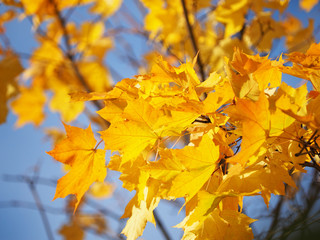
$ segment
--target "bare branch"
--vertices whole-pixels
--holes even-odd
[[[307,167],[315,168],[319,173],[320,171],[320,166],[319,165],[312,162],[305,162],[299,165],[301,165]]]
[[[10,207],[17,208],[21,208],[33,210],[38,210],[38,209],[37,205],[33,202],[21,201],[14,200],[12,201],[0,201],[0,208],[12,208]],[[64,209],[51,207],[52,206],[47,206],[43,205],[43,207],[47,213],[54,214],[58,215],[65,214],[65,213]]]
[[[193,31],[192,27],[189,20],[188,13],[188,9],[187,11],[185,0],[181,0],[181,3],[183,8],[184,16],[186,21],[187,27],[190,37],[195,54],[198,54],[197,59],[197,64],[198,64],[201,77],[201,78],[202,83],[205,79],[205,75],[203,62],[202,62],[201,58],[195,37]]]
[[[65,55],[66,57],[70,62],[72,68],[78,79],[81,83],[87,92],[93,92],[92,90],[85,80],[75,62],[74,56],[72,53],[72,49],[68,32],[66,27],[66,23],[65,20],[62,16],[54,0],[50,0],[51,5],[52,3],[57,20],[58,21],[63,32],[63,38],[65,43],[66,51]],[[93,103],[97,108],[98,109],[102,109],[103,105],[98,101],[92,101]]]
[[[49,221],[42,203],[38,193],[35,186],[34,182],[31,179],[28,183],[30,189],[33,197],[35,201],[36,205],[38,209],[44,226],[46,231],[47,236],[49,240],[54,240],[54,238]]]
[[[156,208],[153,212],[153,213],[156,223],[159,227],[166,240],[170,240],[172,239],[169,235],[169,234],[164,225],[158,214],[158,211],[157,213]]]
[[[284,202],[284,197],[282,196],[281,195],[276,206],[273,211],[273,220],[271,224],[270,225],[269,229],[265,238],[266,240],[270,240],[274,236],[274,232],[278,224],[280,219],[279,219],[281,212],[282,206]]]

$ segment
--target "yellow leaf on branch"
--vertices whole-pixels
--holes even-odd
[[[182,149],[171,150],[165,157],[161,157],[159,161],[154,163],[150,163],[150,165],[143,168],[150,173],[151,177],[162,181],[166,188],[166,196],[168,199],[184,197],[189,200],[196,194],[210,177],[216,168],[216,164],[219,158],[220,158],[219,147],[215,145],[208,135],[204,135],[198,147],[188,146]]]
[[[58,180],[58,182],[54,199],[59,198],[63,198],[70,194],[74,194],[77,198],[77,202],[75,206],[75,212],[81,199],[92,183],[97,181],[102,182],[106,176],[105,155],[105,150],[97,149],[97,144],[90,126],[86,130],[76,127],[74,127],[64,124],[65,129],[67,134],[67,138],[59,142],[52,151],[46,152],[60,162],[71,166],[71,170],[64,176]]]

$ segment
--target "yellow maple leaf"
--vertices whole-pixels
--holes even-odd
[[[98,14],[104,17],[105,18],[110,16],[116,12],[120,7],[122,3],[122,0],[96,0],[92,1],[94,2],[93,6],[90,9],[91,12],[95,14]]]
[[[106,92],[111,89],[111,78],[106,67],[101,63],[97,62],[89,61],[85,61],[81,62],[78,62],[78,67],[81,73],[89,87],[92,91],[102,92]]]
[[[44,105],[46,101],[46,97],[43,90],[38,87],[27,88],[22,86],[20,89],[21,94],[11,103],[12,111],[19,116],[15,126],[20,127],[24,125],[29,122],[33,123],[34,125],[39,126],[42,122],[45,116],[43,111]]]
[[[224,198],[229,197],[238,197],[242,195],[240,194],[232,191],[221,193],[216,193],[212,194],[206,191],[202,190],[197,193],[196,198],[197,196],[196,203],[196,204],[194,208],[185,218],[178,226],[192,226],[194,223],[199,222],[204,222],[207,217],[210,214],[214,211],[214,209],[218,207],[218,205]]]
[[[300,8],[301,8],[306,11],[308,12],[320,1],[318,0],[300,0],[299,2]]]
[[[295,52],[288,54],[289,59],[288,60],[292,62],[294,66],[290,67],[282,67],[281,70],[285,73],[301,78],[309,80],[312,84],[314,88],[316,91],[320,91],[320,83],[318,79],[319,79],[320,75],[320,43],[316,44],[317,43],[313,43],[306,52],[306,53]]]
[[[255,101],[257,101],[261,92],[265,91],[266,89],[275,88],[279,86],[281,82],[282,73],[279,68],[282,64],[282,58],[280,57],[279,61],[272,61],[268,59],[268,56],[264,57],[260,57],[259,55],[251,56],[244,53],[237,47],[234,52],[232,61],[229,63],[228,59],[226,59],[227,63],[226,68],[229,79],[234,92],[237,97],[242,98],[249,98]]]
[[[314,40],[313,34],[314,30],[314,23],[313,19],[309,19],[309,23],[307,27],[303,28],[302,24],[299,19],[289,15],[289,18],[283,24],[284,29],[286,32],[286,44],[289,52],[296,51],[306,51],[310,46],[310,45]]]
[[[251,46],[256,47],[260,51],[269,52],[272,47],[273,40],[277,38],[281,38],[284,34],[284,29],[283,31],[282,23],[275,21],[273,17],[271,12],[258,12],[254,19],[252,21],[250,25],[245,29],[244,38]],[[259,0],[255,2],[260,2]]]
[[[246,75],[237,74],[232,68],[228,61],[230,60],[226,59],[227,62],[225,66],[228,77],[234,93],[236,97],[243,98],[247,98],[251,99],[255,101],[258,100],[260,92],[259,86],[258,82],[251,78]]]
[[[116,111],[121,114],[122,120],[111,124],[110,128],[101,132],[103,138],[105,142],[105,148],[110,150],[119,151],[123,154],[122,159],[123,163],[131,160],[132,161],[140,155],[145,150],[153,146],[157,141],[166,136],[180,136],[182,131],[186,129],[197,117],[198,113],[193,113],[174,111],[169,112],[159,111],[154,108],[146,101],[139,99],[135,101],[130,101],[122,113]]]
[[[75,212],[83,195],[89,188],[92,183],[97,181],[102,182],[106,176],[105,155],[105,150],[96,149],[96,141],[90,126],[86,130],[76,127],[74,127],[64,124],[65,129],[67,134],[67,138],[58,143],[52,151],[46,152],[60,162],[71,166],[71,170],[64,176],[58,180],[55,196],[53,200],[57,198],[63,198],[70,194],[75,194],[77,198],[77,202],[75,206]]]
[[[240,196],[241,195],[255,195],[260,193],[264,199],[265,203],[268,205],[270,198],[271,193],[279,195],[285,195],[285,187],[284,182],[291,186],[295,187],[295,183],[289,174],[287,169],[282,165],[280,161],[273,159],[270,162],[264,160],[266,155],[262,155],[256,163],[245,168],[238,164],[233,166],[229,168],[228,173],[219,186],[213,196],[218,195],[226,195],[229,193],[231,197],[232,194]]]
[[[62,1],[52,2],[49,0],[35,0],[31,2],[27,0],[21,0],[22,5],[23,3],[23,8],[25,9],[25,13],[31,15],[36,14],[41,19],[45,17],[47,15],[54,15],[55,11],[53,3],[57,5],[56,6],[58,10],[62,10],[65,8],[79,5],[80,4],[89,4],[87,3],[94,1],[92,0],[83,0],[80,2],[77,0],[68,0]]]
[[[146,75],[140,75],[138,79],[141,80],[140,84],[141,94],[140,94],[143,98],[147,98],[149,96],[164,95],[169,91],[161,91],[161,87],[162,88],[171,84],[171,89],[174,94],[178,95],[179,91],[187,95],[189,99],[197,100],[198,97],[194,88],[201,83],[194,69],[194,63],[188,62],[177,67],[172,66],[159,55],[156,60],[154,65],[152,66],[151,73]],[[170,93],[166,96],[168,97]]]
[[[63,121],[68,122],[72,121],[73,120],[83,111],[84,107],[85,107],[83,102],[71,102],[70,100],[70,96],[68,95],[69,89],[68,87],[64,85],[57,82],[55,87],[53,88],[54,94],[50,102],[49,106],[52,111],[56,112],[56,111],[60,113]]]
[[[216,164],[220,156],[219,151],[219,147],[215,145],[211,138],[206,133],[203,137],[198,147],[188,146],[182,149],[178,149],[170,150],[169,153],[160,153],[161,157],[159,161],[154,163],[150,163],[147,167],[143,168],[150,173],[151,177],[163,181],[163,183],[167,188],[166,198],[174,198],[185,197],[189,200],[198,192],[211,175],[216,168]],[[166,157],[162,157],[166,154]]]
[[[107,51],[113,47],[113,42],[111,38],[104,36],[105,30],[104,25],[102,21],[99,21],[95,23],[90,22],[86,22],[82,23],[78,29],[77,25],[72,22],[68,24],[67,28],[70,35],[70,42],[76,45],[76,49],[78,53],[83,55],[82,59],[86,61],[91,65],[94,63],[98,65],[102,63],[104,58]],[[85,64],[82,64],[82,67],[85,67]],[[82,71],[81,67],[79,70]]]
[[[248,162],[251,164],[260,156],[266,152],[267,139],[278,136],[283,133],[284,129],[294,122],[294,119],[286,115],[279,109],[269,109],[269,101],[263,92],[261,93],[257,102],[254,102],[250,100],[240,99],[237,101],[235,106],[232,106],[225,110],[231,117],[242,122],[242,132],[243,140],[241,144],[241,151],[236,155],[228,159],[228,161],[244,164]],[[255,153],[258,155],[254,157]]]
[[[70,224],[66,225],[66,224],[62,226],[59,230],[59,234],[63,236],[64,240],[83,240],[85,235],[83,230],[76,221],[72,221]]]
[[[245,15],[249,8],[249,3],[252,1],[246,0],[226,0],[228,1],[223,1],[219,2],[219,4],[216,9],[215,12],[216,19],[220,22],[224,23],[226,25],[225,30],[225,38],[227,38],[240,31],[242,27],[245,22]]]
[[[120,99],[116,99],[112,101],[105,100],[105,107],[97,112],[103,119],[105,119],[111,123],[113,123],[124,120],[123,119],[122,116],[122,114],[124,110],[127,105],[127,102],[124,100]]]
[[[306,112],[300,112],[300,113],[291,108],[292,109],[286,109],[288,110],[283,109],[283,112],[294,118],[300,122],[304,124],[305,124],[313,129],[320,129],[320,95],[319,93],[316,97],[311,99],[306,107]]]
[[[215,91],[213,92],[208,93],[207,97],[203,102],[204,107],[203,108],[203,112],[207,114],[208,113],[212,113],[216,112],[219,108],[225,104],[230,103],[235,96],[235,95],[231,86],[229,82],[228,83],[227,81],[222,84],[218,86],[215,87]]]
[[[81,92],[81,91],[79,92],[70,92],[69,94],[71,98],[71,101],[88,101],[97,100],[106,99],[108,95],[108,93],[104,92],[89,92],[91,93],[85,92]]]
[[[145,189],[147,185],[149,179],[149,175],[146,171],[141,171],[142,168],[147,165],[147,163],[143,156],[140,155],[136,160],[135,158],[134,164],[131,164],[131,162],[127,162],[123,164],[122,165],[121,158],[119,155],[113,155],[110,160],[109,164],[108,165],[108,169],[109,169],[121,172],[121,176],[119,178],[123,183],[122,187],[130,191],[136,190],[137,203],[145,199]],[[150,186],[153,187],[155,186]]]
[[[182,49],[186,50],[181,43],[182,42],[186,41],[190,43],[190,39],[187,38],[188,34],[186,27],[186,23],[183,14],[183,9],[180,0],[174,0],[168,1],[165,5],[163,0],[159,1],[142,0],[141,2],[149,9],[149,13],[146,16],[144,20],[144,26],[146,30],[150,32],[149,38],[158,41],[162,41],[162,44],[166,47],[173,46],[175,52],[180,53]],[[206,7],[210,6],[210,0],[203,0],[201,1],[186,1],[186,7],[189,11],[189,13],[194,13]],[[189,17],[191,24],[194,24],[195,20],[193,14],[190,14]],[[192,51],[189,44],[185,44],[188,48]],[[169,22],[173,22],[176,24],[166,24]]]
[[[298,88],[294,88],[288,85],[284,82],[282,82],[278,90],[276,95],[273,95],[270,99],[270,101],[274,103],[277,107],[283,110],[293,109],[291,110],[295,112],[296,112],[300,110],[301,108],[304,112],[304,108],[307,102],[307,97],[308,91],[306,83]]]
[[[212,72],[206,80],[196,86],[196,91],[199,96],[203,93],[205,92],[209,92],[216,88],[215,87],[215,86],[220,83],[223,82],[223,75],[216,72]]]
[[[242,128],[243,140],[241,144],[241,151],[235,156],[230,159],[230,162],[234,160],[239,161],[243,164],[247,161],[249,157],[253,155],[264,143],[266,139],[268,133],[267,132],[269,128],[270,116],[268,109],[268,101],[263,92],[258,101],[254,102],[250,100],[244,100],[240,99],[236,102],[236,106],[232,106],[226,110],[229,115],[234,118],[242,121]]]
[[[44,0],[37,0],[30,2],[26,0],[21,0],[21,2],[23,5],[23,6],[25,9],[26,14],[31,14],[40,13],[41,8],[46,8],[41,11],[47,13],[49,12],[53,13],[53,6],[48,2],[50,1]],[[48,5],[45,7],[43,6]]]
[[[153,198],[149,206],[147,203],[145,199],[141,201],[138,201],[137,195],[135,195],[127,205],[125,211],[124,216],[123,214],[122,218],[126,218],[129,217],[129,218],[125,227],[122,231],[123,234],[126,235],[128,240],[134,240],[141,236],[147,223],[147,221],[151,222],[155,225],[155,221],[153,215],[153,211],[157,206],[160,201],[160,198]]]
[[[112,183],[102,182],[95,182],[90,188],[89,192],[91,195],[92,196],[99,199],[107,198],[111,196],[114,190],[114,185],[110,184]]]
[[[255,221],[242,213],[232,210],[221,210],[216,209],[210,214],[209,214],[203,222],[197,222],[190,226],[180,226],[185,230],[182,240],[210,240],[214,239],[219,240],[227,239],[238,240],[242,240],[253,239],[253,234],[251,229],[248,225]]]
[[[258,55],[252,56],[244,53],[238,48],[236,48],[233,56],[233,60],[230,63],[235,70],[239,72],[243,76],[252,77],[259,85],[260,92],[268,88],[274,88],[279,86],[281,82],[282,74],[278,67],[282,66],[282,58],[280,57],[279,61],[272,61],[268,59],[268,56],[262,57]]]
[[[99,115],[101,112],[101,115],[108,112],[108,104],[116,104],[113,102],[125,102],[126,104],[126,100],[128,100],[132,98],[136,99],[138,96],[138,88],[136,88],[138,81],[134,79],[123,79],[123,80],[117,83],[113,88],[113,89],[107,92],[89,92],[91,93],[81,91],[71,92],[69,94],[71,98],[71,101],[83,101],[102,100],[106,100],[105,104],[106,104],[105,108],[101,109]],[[89,70],[88,73],[89,75]]]
[[[116,125],[112,124],[107,130],[100,132],[105,142],[105,148],[116,151],[120,151],[123,155],[122,159],[123,163],[136,158],[149,146],[153,146],[159,137],[154,131],[154,130],[147,125],[142,125],[141,123],[137,123],[132,121],[125,122],[121,122]]]

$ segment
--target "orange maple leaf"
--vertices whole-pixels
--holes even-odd
[[[105,155],[105,150],[97,149],[96,141],[90,125],[86,130],[64,124],[65,129],[67,134],[67,138],[58,143],[52,151],[46,152],[58,161],[70,166],[71,170],[64,176],[58,180],[55,196],[53,200],[57,198],[63,198],[70,194],[75,194],[77,198],[77,202],[75,206],[75,212],[83,195],[89,188],[92,183],[98,181],[103,182],[106,176]]]
[[[317,43],[313,43],[306,52],[305,54],[300,52],[294,52],[287,55],[289,59],[288,60],[292,62],[294,66],[290,67],[282,67],[282,72],[288,74],[292,75],[296,77],[305,79],[310,81],[316,91],[320,91],[320,85],[318,80],[320,76],[320,43],[316,44]]]

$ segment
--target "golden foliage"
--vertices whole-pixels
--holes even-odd
[[[129,239],[136,239],[142,235],[147,222],[156,223],[153,212],[157,207],[161,199],[172,200],[183,197],[186,217],[176,226],[184,230],[183,239],[254,239],[250,224],[255,221],[242,212],[244,196],[261,195],[268,207],[271,195],[286,195],[285,185],[296,186],[291,174],[306,172],[305,165],[320,169],[315,157],[319,158],[318,133],[320,126],[320,43],[314,43],[314,21],[309,19],[309,25],[304,28],[300,20],[292,15],[285,15],[289,0],[232,0],[218,1],[214,7],[212,1],[174,0],[142,0],[138,8],[146,8],[143,27],[134,16],[116,13],[123,6],[122,1],[94,0],[79,1],[75,0],[59,1],[54,0],[16,1],[2,1],[9,9],[0,16],[0,34],[5,40],[6,24],[17,17],[29,19],[33,24],[38,45],[29,57],[29,62],[24,69],[18,55],[5,44],[0,46],[0,123],[5,122],[10,101],[11,110],[17,115],[17,127],[29,123],[40,126],[45,119],[46,104],[51,112],[58,112],[63,122],[70,122],[79,118],[81,114],[88,117],[101,135],[102,140],[97,143],[90,125],[85,129],[65,124],[66,137],[61,141],[61,133],[49,129],[48,134],[55,142],[53,150],[46,152],[56,160],[66,165],[69,170],[58,182],[54,199],[75,195],[74,211],[79,210],[58,232],[66,239],[83,239],[85,229],[92,229],[99,235],[109,230],[103,216],[81,213],[80,204],[87,191],[93,198],[106,198],[114,196],[114,185],[105,181],[108,169],[118,171],[124,188],[136,193],[124,210],[123,218],[129,218],[122,232]],[[121,45],[126,57],[139,72],[133,78],[125,78],[113,85],[112,75],[121,76],[123,69],[116,73],[110,63],[105,61],[107,53]],[[135,51],[117,33],[128,30],[132,33],[141,34],[155,48],[145,54],[146,65],[134,60]],[[309,81],[310,89],[306,84],[296,88],[288,86],[283,80],[283,73]],[[276,40],[283,39],[284,54],[279,53],[275,59],[270,58]],[[77,7],[85,11],[86,21],[73,21],[71,15]],[[113,28],[111,18],[119,22],[127,18],[132,29],[122,26]],[[300,1],[301,8],[309,12],[317,1]],[[91,106],[96,106],[97,113],[91,113]],[[112,156],[106,160],[106,151]],[[281,16],[276,21],[275,12]],[[103,142],[103,149],[97,148]]]

